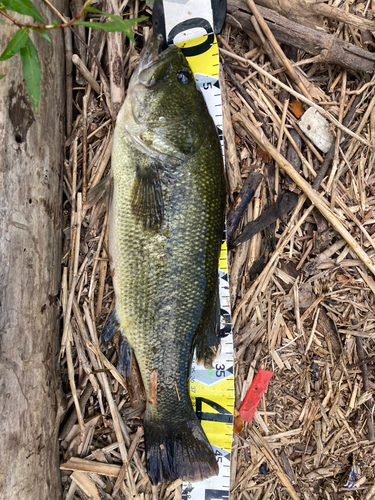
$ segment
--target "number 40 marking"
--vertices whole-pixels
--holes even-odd
[[[233,423],[233,416],[228,410],[217,403],[208,399],[196,396],[196,411],[197,417],[202,420],[225,423]],[[202,411],[202,403],[205,403],[218,412],[219,413],[211,413]]]

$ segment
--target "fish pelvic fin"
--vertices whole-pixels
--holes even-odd
[[[108,355],[107,342],[119,331],[121,332],[121,336],[117,368],[119,373],[123,379],[129,395],[132,407],[137,408],[144,407],[145,395],[141,377],[133,350],[122,329],[114,308],[109,316],[103,329],[102,336],[102,340]]]
[[[152,161],[147,167],[139,167],[136,172],[136,176],[132,186],[131,199],[132,212],[136,219],[142,223],[144,229],[156,231],[160,229],[163,220],[164,212],[164,207],[161,183],[160,178],[159,167],[156,161]]]
[[[108,342],[120,329],[120,322],[117,316],[116,311],[114,308],[108,317],[105,324],[101,335],[102,339],[103,342],[106,347]]]
[[[131,376],[131,367],[133,351],[126,338],[122,333],[119,354],[118,363],[117,367],[120,374],[124,377],[125,381],[130,380]],[[119,320],[116,313],[116,309],[113,309],[108,318],[104,326],[101,337],[102,337],[102,341],[106,349],[109,340],[119,331],[121,331],[120,321]]]
[[[131,367],[133,354],[133,350],[129,344],[125,336],[122,335],[119,353],[118,363],[117,368],[121,376],[124,378],[127,385],[130,383],[131,377]]]
[[[177,420],[173,412],[168,420],[163,421],[153,416],[146,410],[144,425],[147,470],[151,483],[155,485],[165,481],[172,481],[179,478],[185,481],[201,481],[207,478],[218,474],[218,465],[212,449],[196,415],[192,409],[189,415]]]

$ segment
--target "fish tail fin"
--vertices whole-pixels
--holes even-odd
[[[145,437],[146,458],[148,474],[152,484],[155,485],[164,481],[169,481],[179,478],[186,481],[199,481],[218,474],[218,467],[215,456],[197,417],[193,410],[185,418],[177,419],[175,415],[171,413],[171,418],[162,421],[146,410],[144,425]]]

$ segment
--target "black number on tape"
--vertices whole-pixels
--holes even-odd
[[[205,492],[205,500],[228,500],[229,496],[228,490],[219,490],[207,489]]]
[[[223,458],[222,455],[222,454],[219,450],[215,450],[214,454],[215,454],[217,462],[220,462],[221,463]]]
[[[216,376],[219,377],[225,377],[225,365],[223,364],[219,366],[217,363],[215,367],[216,371]]]
[[[202,420],[225,423],[233,423],[233,415],[226,409],[217,403],[208,399],[200,397],[196,397],[196,411],[197,417]],[[218,412],[219,413],[211,413],[202,411],[202,403],[205,403]]]

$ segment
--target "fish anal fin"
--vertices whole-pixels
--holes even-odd
[[[145,405],[146,397],[142,379],[139,369],[137,361],[132,348],[128,342],[126,335],[122,334],[117,368],[120,374],[124,379],[129,396],[132,408],[143,412]]]
[[[160,180],[159,166],[156,162],[152,162],[146,167],[138,168],[136,172],[136,176],[132,186],[131,199],[131,205],[133,214],[137,220],[141,222],[145,230],[151,230],[158,231],[162,224],[164,213],[164,208],[161,181]]]
[[[116,313],[116,309],[113,309],[108,318],[105,324],[101,335],[103,343],[107,350],[107,343],[117,332],[121,332],[121,336],[118,361],[117,367],[118,371],[123,378],[129,395],[132,407],[138,409],[143,409],[145,404],[146,399],[142,379],[136,359],[134,355],[133,350],[128,341],[121,328],[121,325]]]
[[[220,354],[220,338],[219,334],[220,330],[220,300],[218,286],[212,299],[211,304],[206,323],[202,326],[202,333],[198,333],[196,340],[196,357],[197,363],[204,364],[206,368],[212,367],[211,362]]]

